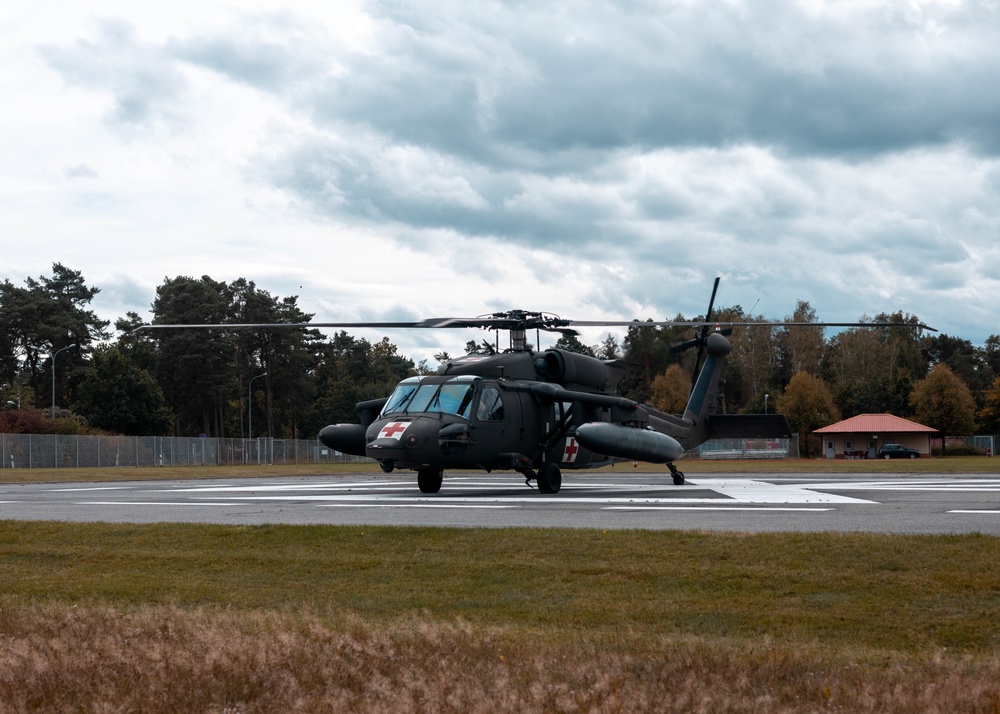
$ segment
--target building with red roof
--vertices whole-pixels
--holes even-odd
[[[823,438],[824,453],[827,459],[842,458],[875,458],[879,448],[886,443],[894,443],[918,450],[922,456],[929,456],[931,452],[931,437],[939,432],[933,428],[889,414],[862,414],[819,429],[814,432]]]

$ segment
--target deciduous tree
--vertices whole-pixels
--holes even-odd
[[[690,375],[678,364],[669,365],[664,374],[658,376],[654,381],[652,387],[652,405],[659,409],[669,413],[678,414],[682,413],[687,403],[691,388]]]
[[[983,432],[994,435],[1000,433],[1000,375],[994,379],[990,388],[984,393],[983,404],[977,415],[980,427]]]
[[[975,430],[975,403],[968,387],[945,363],[939,363],[933,367],[928,375],[916,383],[910,398],[916,420],[937,430],[945,436],[967,436]]]
[[[779,395],[775,401],[777,411],[785,415],[793,432],[800,434],[803,456],[810,457],[817,445],[813,443],[812,431],[840,420],[840,414],[829,388],[823,380],[806,372],[800,372],[790,380],[783,394]]]
[[[803,371],[816,375],[820,375],[827,345],[822,327],[789,327],[780,328],[778,335],[782,359],[783,383],[787,383],[793,376]],[[806,301],[799,300],[791,317],[786,315],[785,322],[814,323],[819,322],[816,310]]]

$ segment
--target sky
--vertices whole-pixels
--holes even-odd
[[[111,322],[132,310],[148,321],[157,286],[178,276],[245,279],[278,297],[298,296],[298,305],[316,321],[413,320],[446,316],[471,317],[516,307],[581,320],[665,319],[704,314],[715,276],[722,276],[717,306],[740,306],[755,315],[782,320],[806,300],[822,321],[839,322],[901,310],[946,333],[980,345],[1000,328],[1000,2],[954,0],[805,2],[589,1],[552,3],[385,0],[336,2],[43,0],[0,8],[0,278],[19,284],[62,263],[101,290],[90,307]],[[489,336],[478,331],[386,333],[404,354],[418,360]],[[580,337],[597,345],[609,331],[594,328]]]

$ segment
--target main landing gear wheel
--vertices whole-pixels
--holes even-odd
[[[429,494],[438,493],[442,485],[443,478],[443,474],[442,470],[422,469],[418,471],[418,486],[421,492]]]
[[[683,473],[678,470],[674,464],[670,463],[668,466],[672,474],[673,484],[679,486],[685,484],[685,477]]]
[[[558,493],[561,487],[561,471],[557,463],[553,462],[546,462],[541,467],[536,478],[539,492],[545,494],[553,494]]]

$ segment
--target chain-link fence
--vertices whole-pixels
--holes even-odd
[[[798,435],[794,435],[791,439],[784,438],[776,439],[715,439],[706,442],[692,452],[702,459],[774,459],[799,458],[799,448]]]
[[[262,464],[309,464],[370,461],[366,458],[344,454],[327,448],[317,441],[263,438],[253,439],[238,439],[183,437],[143,437],[121,436],[0,434],[0,468],[61,468],[92,467],[96,468]],[[787,439],[757,440],[747,439],[710,440],[691,453],[703,459],[778,459],[799,457],[798,438]]]
[[[138,467],[261,464],[302,464],[367,461],[363,458],[336,452],[315,441],[264,438],[244,439],[169,437],[141,437],[123,436],[0,434],[0,468]]]

